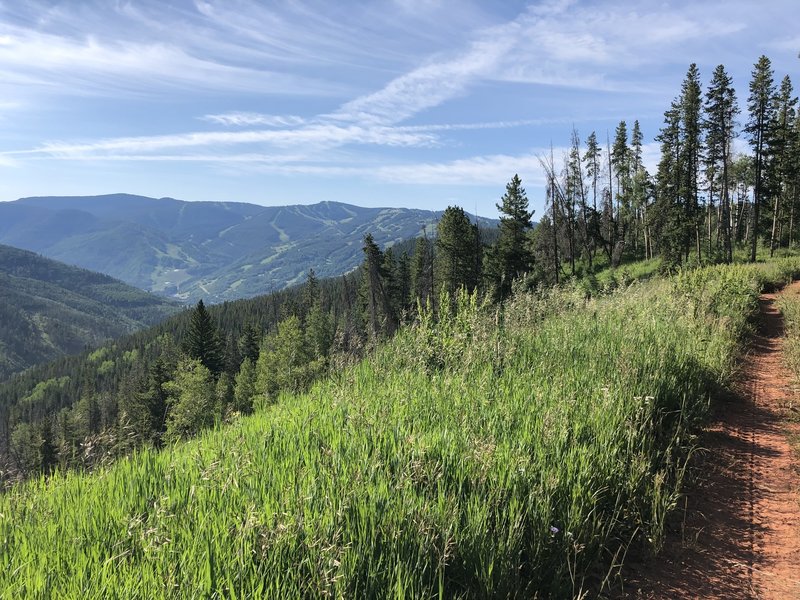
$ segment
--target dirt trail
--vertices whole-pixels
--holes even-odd
[[[793,388],[792,377],[782,362],[783,320],[775,304],[775,294],[764,294],[761,299],[761,322],[750,353],[744,359],[737,394],[717,402],[711,424],[700,441],[704,449],[699,459],[702,477],[688,493],[682,523],[675,524],[663,553],[649,564],[634,564],[626,579],[624,598],[800,600],[800,462],[789,442],[790,436],[800,434],[800,393]],[[785,290],[789,293],[800,293],[800,281]]]

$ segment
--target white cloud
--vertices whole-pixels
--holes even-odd
[[[355,99],[345,104],[330,116],[337,119],[373,123],[391,124],[401,122],[426,109],[434,107],[464,93],[468,85],[477,79],[488,76],[514,43],[503,37],[493,38],[488,37],[474,42],[466,52],[453,58],[427,64],[391,81],[381,90]]]
[[[11,153],[18,155],[47,155],[56,158],[85,158],[104,153],[142,153],[196,147],[213,147],[243,144],[265,144],[277,147],[301,147],[307,150],[317,150],[349,144],[369,144],[389,146],[429,146],[437,142],[433,135],[422,132],[406,132],[386,127],[339,126],[330,124],[319,124],[296,129],[199,132],[171,135],[128,137],[115,138],[85,143],[72,143],[50,142],[32,150]]]
[[[206,121],[227,126],[238,126],[236,127],[249,126],[288,127],[302,125],[307,121],[303,118],[295,115],[270,115],[258,113],[246,112],[232,112],[230,113],[206,115],[201,119]]]
[[[61,93],[93,93],[112,90],[134,90],[142,92],[144,84],[165,87],[184,87],[206,89],[228,89],[234,85],[241,91],[268,93],[289,93],[297,95],[324,95],[334,93],[332,87],[304,77],[219,63],[190,55],[180,48],[162,43],[107,43],[91,37],[76,41],[50,35],[29,33],[11,37],[9,42],[0,46],[0,73],[6,84],[11,83],[40,86],[53,89]]]
[[[246,125],[257,124],[279,126],[285,123],[289,128],[202,132],[168,135],[111,138],[83,143],[49,142],[30,150],[7,152],[7,156],[33,156],[83,160],[91,157],[120,159],[125,156],[136,156],[140,160],[144,160],[144,153],[160,153],[151,160],[165,160],[163,151],[176,151],[189,148],[212,148],[248,144],[256,144],[281,148],[293,147],[312,154],[318,151],[348,145],[372,145],[394,147],[434,147],[443,143],[437,134],[441,132],[514,128],[569,121],[569,119],[534,119],[510,121],[416,125],[411,126],[349,125],[321,122],[299,126],[305,121],[299,117],[266,115],[255,113],[233,113],[206,115],[202,119],[226,125]],[[191,157],[186,160],[222,160],[219,154],[210,157],[205,155]],[[255,154],[239,156],[262,156]]]

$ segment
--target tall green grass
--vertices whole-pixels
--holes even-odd
[[[784,266],[768,277],[754,267],[718,267],[634,286],[590,301],[576,288],[519,296],[502,309],[480,306],[474,298],[459,298],[454,309],[405,329],[368,359],[320,383],[304,396],[284,396],[270,409],[160,453],[144,450],[92,475],[69,473],[19,486],[0,499],[0,598],[164,598],[565,598],[598,593],[607,574],[630,552],[656,551],[662,540],[666,515],[676,505],[695,427],[705,414],[711,391],[731,377],[739,344],[756,307],[758,288],[789,269]]]
[[[792,372],[796,380],[800,382],[800,293],[794,291],[785,291],[779,295],[777,304],[783,316],[785,333],[783,350],[786,364]]]

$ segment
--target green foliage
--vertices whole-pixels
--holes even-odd
[[[752,230],[750,252],[750,261],[754,262],[756,258],[760,226],[759,214],[766,194],[765,170],[768,151],[771,143],[770,128],[775,109],[775,95],[774,76],[770,60],[763,54],[756,63],[752,72],[752,76],[749,87],[750,91],[747,104],[749,115],[749,119],[745,126],[745,131],[752,149],[755,166],[755,173],[753,199]]]
[[[589,300],[572,288],[519,294],[500,308],[481,307],[475,296],[460,296],[453,311],[424,312],[417,326],[407,327],[368,359],[253,416],[160,453],[146,449],[94,475],[70,473],[14,487],[0,501],[0,595],[12,597],[265,597],[572,597],[595,594],[596,575],[618,565],[632,539],[636,552],[659,548],[666,515],[677,506],[694,426],[706,411],[711,390],[729,380],[759,282],[777,281],[799,266],[787,260],[765,275],[753,268],[727,267],[696,271],[674,279],[629,286],[613,294]],[[303,337],[292,316],[261,354],[298,348]],[[208,391],[210,376],[197,361],[184,361],[179,376]]]
[[[185,351],[190,357],[199,361],[216,377],[222,372],[224,364],[223,348],[219,333],[202,300],[199,300],[192,314],[188,330],[184,339],[183,346]]]
[[[777,301],[778,306],[783,316],[785,337],[783,343],[783,348],[786,364],[792,372],[796,381],[800,381],[800,296],[795,290],[789,291],[787,290],[780,294]]]
[[[165,438],[167,442],[171,442],[190,437],[214,424],[215,418],[215,385],[211,371],[196,359],[184,359],[179,362],[173,380],[163,383],[163,388],[172,398],[172,403],[169,408]]]
[[[520,179],[517,174],[506,186],[506,191],[497,207],[501,213],[500,234],[497,242],[492,251],[489,264],[490,268],[489,275],[500,299],[506,297],[510,293],[513,280],[531,270],[533,259],[528,243],[528,232],[532,225],[531,218],[533,213],[528,210],[528,200]]]
[[[266,405],[274,402],[280,392],[296,393],[305,389],[323,369],[324,363],[321,358],[315,358],[308,345],[298,317],[292,316],[279,324],[276,332],[266,337],[256,364],[256,396],[259,401],[258,405]]]
[[[239,371],[235,377],[233,401],[233,410],[241,414],[250,414],[253,410],[253,402],[256,395],[256,374],[255,365],[249,357],[244,359]]]
[[[437,228],[435,271],[437,278],[436,284],[437,288],[443,287],[454,298],[456,293],[462,286],[471,293],[478,286],[481,274],[481,265],[483,250],[480,243],[479,233],[477,225],[472,223],[463,208],[451,206],[445,210]]]
[[[411,264],[411,290],[412,300],[414,304],[418,303],[425,306],[433,301],[434,285],[434,264],[433,243],[426,237],[419,237],[416,241]]]
[[[389,284],[391,272],[391,268],[387,268],[384,254],[376,244],[371,234],[366,234],[363,244],[364,260],[361,267],[362,279],[359,291],[362,317],[367,333],[374,338],[380,335],[391,335],[395,330],[397,323],[397,315],[393,309],[391,299],[391,292]]]

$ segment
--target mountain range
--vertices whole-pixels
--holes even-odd
[[[48,257],[113,276],[133,286],[189,302],[203,298],[211,303],[254,296],[283,288],[303,280],[312,267],[319,277],[335,276],[351,270],[363,260],[362,239],[368,232],[383,247],[432,231],[442,212],[413,209],[360,207],[336,202],[277,207],[231,202],[189,202],[168,198],[157,199],[125,194],[82,197],[35,197],[0,203],[0,242],[40,253]],[[497,224],[487,218],[482,225]]]
[[[179,303],[146,292],[104,275],[54,261],[25,250],[0,245],[0,381],[12,374],[39,363],[67,354],[74,353],[154,324],[182,309]]]

